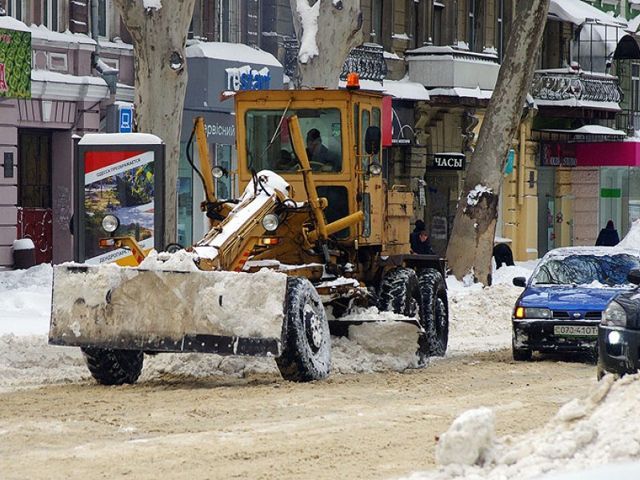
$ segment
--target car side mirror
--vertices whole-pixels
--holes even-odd
[[[370,155],[375,155],[379,153],[380,149],[381,135],[381,131],[379,127],[375,126],[371,126],[366,129],[364,144],[366,153]]]
[[[640,285],[640,269],[633,269],[628,273],[627,277],[627,280],[631,283],[635,284],[636,285]]]
[[[514,277],[512,281],[514,286],[521,287],[525,287],[527,281],[525,277]]]

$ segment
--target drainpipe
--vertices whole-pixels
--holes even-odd
[[[109,89],[111,96],[114,96],[116,92],[117,82],[117,77],[119,70],[110,67],[100,59],[99,35],[98,28],[99,19],[98,6],[98,0],[88,0],[90,5],[91,29],[91,38],[96,42],[95,50],[92,54],[92,68],[96,70],[105,81]]]

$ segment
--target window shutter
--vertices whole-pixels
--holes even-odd
[[[89,34],[89,15],[88,2],[85,0],[70,0],[69,26],[69,30],[74,33],[80,33]]]

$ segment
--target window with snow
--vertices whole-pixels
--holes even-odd
[[[7,11],[8,15],[19,20],[24,21],[27,19],[23,15],[26,11],[25,4],[24,6],[25,0],[7,0]]]
[[[439,46],[443,44],[443,33],[442,24],[444,17],[444,4],[439,1],[434,1],[433,4],[432,31],[432,40],[434,45]]]
[[[49,30],[58,32],[59,27],[59,9],[58,0],[43,0],[43,23]]]

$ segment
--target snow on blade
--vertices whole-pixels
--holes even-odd
[[[83,381],[90,378],[79,348],[47,346],[51,304],[52,266],[41,265],[28,269],[0,273],[0,390],[11,390],[52,383],[63,383]],[[535,261],[500,268],[494,273],[494,286],[484,287],[478,283],[466,288],[452,276],[447,278],[450,312],[450,332],[447,356],[509,348],[511,341],[511,310],[521,290],[510,283],[514,276],[528,276],[533,268]],[[415,366],[416,326],[388,320],[399,320],[397,315],[372,308],[352,313],[349,318],[378,321],[351,327],[350,338],[338,337],[332,339],[332,374],[368,373],[384,371],[402,371]],[[228,375],[237,376],[266,373],[280,375],[273,359],[260,357],[227,357],[210,354],[162,354],[145,358],[145,366],[139,382],[154,380],[166,373],[195,378],[205,378]],[[163,253],[154,254],[144,268],[151,270],[162,267],[149,265],[156,262],[171,266],[171,270],[193,269],[192,255],[181,250],[162,262]],[[255,301],[255,295],[249,298],[248,302]]]

